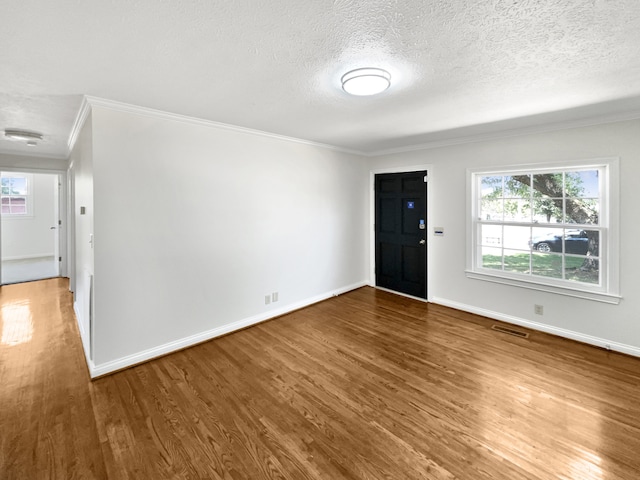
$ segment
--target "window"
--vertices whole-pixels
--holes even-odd
[[[0,179],[1,189],[1,214],[4,216],[27,216],[31,214],[31,197],[30,193],[31,185],[31,175],[25,174],[11,174],[4,171]]]
[[[470,235],[467,273],[470,277],[615,303],[619,301],[617,289],[617,245],[617,232],[613,214],[617,212],[617,200],[612,199],[612,181],[617,179],[617,160],[602,160],[596,163],[554,165],[469,171],[471,196]]]

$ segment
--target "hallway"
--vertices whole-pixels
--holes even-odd
[[[0,438],[0,477],[4,479],[103,479],[107,478],[94,417],[90,393],[91,385],[72,308],[72,296],[68,289],[68,279],[57,278],[49,280],[2,286],[0,292],[0,308],[2,333],[0,340],[0,423],[2,427]]]

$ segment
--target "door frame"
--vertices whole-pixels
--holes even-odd
[[[62,256],[62,260],[59,264],[59,268],[58,272],[60,277],[68,277],[68,254],[67,245],[68,233],[67,190],[67,170],[33,168],[12,166],[0,166],[0,171],[16,173],[47,174],[58,175],[59,183],[58,200],[58,219],[63,221],[61,227],[57,229],[58,233],[58,255]],[[0,244],[0,249],[3,247]]]
[[[369,286],[425,302],[431,302],[433,297],[431,285],[431,253],[432,221],[433,201],[432,196],[434,175],[433,174],[433,165],[429,164],[425,165],[389,167],[370,170],[369,201],[370,210],[369,231]],[[381,287],[376,286],[375,259],[375,243],[376,239],[375,230],[375,176],[379,174],[398,173],[409,173],[419,171],[428,171],[427,199],[426,233],[427,265],[426,279],[427,285],[427,299],[412,296],[399,292],[392,291]]]

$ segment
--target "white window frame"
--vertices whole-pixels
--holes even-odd
[[[34,197],[33,187],[34,189],[33,173],[15,172],[2,171],[0,175],[1,178],[25,178],[26,182],[26,187],[27,193],[24,195],[2,195],[0,192],[0,197],[5,196],[14,196],[25,197],[26,201],[26,213],[0,213],[0,216],[4,219],[24,219],[33,217],[34,213],[33,205]]]
[[[466,274],[468,278],[531,289],[614,304],[618,304],[621,298],[619,288],[619,158],[599,158],[595,159],[523,165],[467,169],[467,257]],[[480,267],[478,255],[479,230],[483,223],[479,216],[480,195],[478,191],[478,178],[482,176],[547,173],[560,170],[591,169],[601,169],[600,187],[601,199],[599,225],[594,228],[601,232],[599,251],[601,284],[594,285],[485,268]],[[513,225],[510,221],[503,225]]]

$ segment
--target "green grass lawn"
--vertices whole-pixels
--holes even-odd
[[[488,268],[513,272],[529,274],[546,277],[562,279],[562,255],[556,254],[533,253],[532,255],[526,253],[506,255],[503,262],[502,257],[494,255],[483,255],[483,267]],[[586,283],[597,284],[599,280],[598,270],[592,270],[588,271],[579,269],[584,263],[584,257],[579,257],[565,256],[565,279]]]

